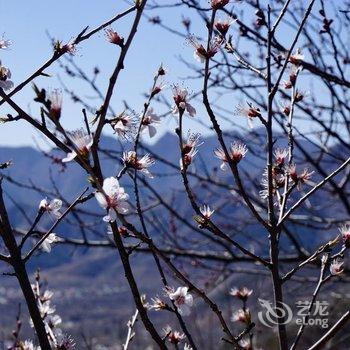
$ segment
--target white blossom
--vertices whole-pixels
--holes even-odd
[[[195,36],[191,35],[188,39],[188,42],[192,45],[195,50],[194,51],[194,58],[201,63],[203,63],[208,59],[212,58],[218,51],[222,43],[223,42],[221,38],[217,37],[215,37],[210,41],[208,50],[205,49],[203,45],[199,43]]]
[[[155,136],[157,132],[157,128],[156,127],[160,122],[160,117],[156,114],[154,113],[153,108],[148,108],[142,120],[142,122],[141,131],[148,130],[148,131],[150,138],[154,137]]]
[[[332,275],[340,275],[343,271],[344,270],[343,266],[344,262],[343,262],[339,259],[334,259],[331,264],[330,267],[330,271]]]
[[[233,288],[231,289],[229,294],[232,295],[232,296],[242,300],[247,300],[248,297],[252,294],[253,290],[251,290],[246,287],[242,287],[240,288]]]
[[[232,162],[236,164],[244,157],[248,150],[247,149],[246,145],[240,142],[234,141],[236,142],[232,142],[228,151],[230,157]],[[227,169],[227,164],[228,160],[227,160],[225,152],[220,148],[219,148],[214,151],[214,153],[218,159],[219,158],[222,162],[221,166],[220,164],[220,169],[224,171]]]
[[[212,216],[211,215],[216,211],[214,210],[213,210],[208,206],[210,205],[203,205],[200,209],[200,211],[205,218],[208,219]]]
[[[155,161],[151,157],[149,154],[144,155],[144,156],[139,159],[138,159],[135,151],[128,151],[123,153],[123,157],[122,160],[125,166],[133,168],[138,171],[142,172],[145,176],[152,178],[153,178],[153,176],[147,168],[153,165]]]
[[[10,79],[11,77],[11,71],[6,67],[1,65],[1,62],[0,64],[0,88],[1,88],[6,91],[7,90],[9,90],[13,88],[14,84]]]
[[[188,287],[178,287],[176,291],[174,292],[168,292],[168,295],[171,300],[173,300],[180,314],[184,316],[188,316],[191,312],[190,308],[192,307],[193,303],[193,296],[189,293],[188,292]]]
[[[51,252],[51,245],[56,242],[58,241],[58,237],[53,233],[50,233],[47,238],[43,241],[41,245],[41,249],[46,252],[49,253]]]
[[[231,321],[233,322],[237,322],[250,323],[251,319],[251,314],[249,309],[248,308],[244,309],[246,310],[240,309],[233,313],[232,318],[231,316]]]
[[[8,49],[9,47],[9,45],[10,47],[12,43],[11,41],[4,38],[4,36],[2,36],[2,38],[0,40],[0,49]]]
[[[134,123],[133,122],[133,118],[125,113],[121,113],[118,117],[115,118],[111,124],[115,133],[120,137],[125,137],[125,136],[131,129]]]
[[[49,115],[52,120],[57,121],[59,120],[61,115],[63,98],[62,93],[60,90],[56,89],[52,91],[51,92],[48,98],[50,102]]]
[[[40,350],[40,347],[35,346],[31,340],[25,340],[27,341],[23,341],[25,342],[21,344],[21,348],[19,349],[26,350]]]
[[[60,210],[62,206],[62,201],[59,199],[54,199],[49,202],[47,199],[42,199],[39,205],[39,207],[40,209],[45,211],[53,215],[57,218],[59,218],[61,215]]]
[[[73,144],[74,144],[76,148],[78,153],[84,158],[87,158],[93,143],[93,139],[92,135],[86,133],[82,128],[71,133],[71,140]],[[68,153],[67,152],[67,157],[63,159],[62,158],[62,162],[68,162],[74,160],[77,155],[76,151],[74,150]]]
[[[108,214],[102,219],[107,222],[111,221],[115,221],[116,217],[116,211],[119,213],[124,214],[128,212],[129,206],[127,202],[129,196],[125,193],[124,188],[119,186],[119,183],[117,179],[113,177],[109,177],[104,180],[103,185],[103,189],[104,193],[98,192],[95,193],[95,197],[101,207],[108,210]]]
[[[196,111],[194,107],[191,104],[187,102],[188,96],[188,92],[185,88],[181,88],[177,85],[173,85],[172,89],[173,91],[173,99],[175,103],[175,104],[172,109],[172,113],[177,116],[180,112],[182,113],[186,111],[192,117],[196,116]]]
[[[348,224],[343,224],[339,229],[342,236],[343,241],[346,246],[348,246],[350,242],[350,225]]]

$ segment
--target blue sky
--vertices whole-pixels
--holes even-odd
[[[52,52],[47,32],[53,37],[65,41],[71,39],[87,25],[93,28],[130,6],[123,1],[109,0],[98,1],[76,0],[50,0],[42,1],[0,0],[0,20],[1,26],[0,33],[4,33],[5,37],[11,40],[13,44],[9,50],[1,51],[0,58],[3,64],[11,69],[13,81],[17,85],[48,59]],[[154,72],[162,61],[168,69],[168,73],[164,82],[169,83],[180,81],[179,76],[186,76],[186,69],[178,60],[179,54],[191,60],[192,50],[185,44],[185,40],[164,32],[158,27],[153,25],[143,18],[141,26],[126,61],[126,68],[122,73],[111,102],[113,107],[117,111],[122,111],[122,101],[127,100],[132,106],[135,111],[140,111],[144,100],[141,94],[148,90],[151,85]],[[106,42],[103,31],[79,46],[75,57],[77,64],[90,73],[96,64],[101,70],[101,75],[98,80],[101,90],[105,91],[107,83],[119,53],[120,49]],[[0,145],[32,145],[34,138],[41,143],[40,136],[26,124],[20,122],[0,125]],[[60,71],[58,65],[55,64],[45,72],[53,76],[49,78],[39,78],[34,82],[41,87],[52,89],[61,87],[56,74],[61,74],[67,84],[82,95],[89,96],[93,95],[88,87],[79,81],[67,80]],[[64,100],[62,121],[67,129],[73,129],[82,125],[81,108],[70,101],[69,97],[65,95]],[[38,107],[33,101],[33,92],[29,84],[23,92],[16,94],[14,100],[33,115],[38,115]],[[168,10],[165,18],[168,25],[178,27],[184,10],[171,10],[171,17]],[[112,26],[116,30],[126,37],[133,14]],[[162,130],[173,129],[174,125],[171,120],[164,123]],[[0,112],[1,116],[11,110],[2,106]],[[164,19],[162,11],[153,13],[161,15]],[[170,90],[167,93],[170,99]]]
[[[94,28],[130,6],[124,0],[26,0],[0,0],[0,35],[3,34],[14,43],[9,50],[0,52],[0,58],[3,64],[11,69],[13,80],[16,86],[45,62],[53,54],[47,32],[53,37],[66,42],[77,35],[87,25]],[[168,71],[165,81],[168,85],[165,95],[171,100],[170,84],[180,82],[191,73],[179,60],[180,56],[193,64],[198,64],[192,59],[193,51],[186,43],[185,39],[167,32],[143,18],[141,25],[126,60],[126,67],[117,83],[111,103],[115,112],[122,112],[125,99],[136,113],[141,111],[144,100],[143,94],[151,86],[153,75],[160,63],[163,62]],[[102,70],[97,82],[103,92],[106,91],[108,80],[119,54],[119,48],[107,42],[102,31],[80,45],[74,59],[89,74],[96,65]],[[0,145],[16,146],[21,145],[34,145],[34,140],[45,146],[43,139],[28,124],[17,122],[0,125]],[[159,15],[164,23],[173,28],[181,29],[181,19],[183,15],[192,19],[191,32],[204,37],[206,28],[194,12],[183,7],[179,9],[173,8],[153,11],[151,15]],[[53,76],[49,78],[43,77],[34,80],[38,86],[48,89],[60,88],[58,77],[59,73],[67,86],[82,96],[95,97],[89,87],[78,80],[67,79],[56,63],[45,72]],[[68,131],[83,126],[81,106],[72,103],[68,96],[64,96],[62,123]],[[24,90],[14,96],[14,100],[34,116],[38,116],[38,105],[33,102],[33,91],[29,84]],[[198,114],[195,120],[188,120],[186,126],[204,134],[209,131],[197,123],[208,119],[200,103],[193,102]],[[233,111],[235,105],[240,102],[240,95],[238,91],[230,95],[212,96],[220,99],[221,106]],[[133,14],[115,23],[112,28],[125,37],[128,33]],[[279,39],[287,48],[295,35],[286,31],[282,23],[278,33]],[[175,122],[171,116],[162,123],[161,131],[158,137],[168,130],[174,130]],[[190,90],[197,91],[199,87],[198,83],[188,79],[185,84]],[[233,2],[235,12],[239,13],[246,5]],[[0,116],[11,111],[7,106],[1,106]],[[155,106],[156,112],[162,113],[167,111],[164,106]],[[249,43],[244,43],[244,50],[249,51]],[[233,26],[232,33],[237,33],[237,27]],[[100,106],[100,101],[96,100],[96,106]],[[316,6],[314,12],[318,11]]]

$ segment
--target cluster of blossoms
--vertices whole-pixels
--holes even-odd
[[[68,43],[64,44],[59,40],[56,40],[53,44],[54,51],[59,54],[64,53],[70,53],[68,54],[73,55],[75,54],[77,49],[74,40],[70,40]]]
[[[172,330],[171,326],[168,325],[168,326],[163,329],[164,334],[166,339],[171,343],[177,345],[184,339],[185,339],[185,334],[181,333],[180,332],[176,330]]]
[[[132,132],[135,126],[135,122],[133,117],[129,115],[125,114],[125,112],[123,112],[111,120],[111,125],[115,133],[120,137],[127,137],[128,134]]]
[[[51,215],[56,219],[59,219],[61,216],[60,210],[62,206],[62,201],[58,199],[54,199],[50,201],[48,201],[46,197],[45,199],[41,200],[40,204],[39,205],[39,210],[43,212],[49,213]],[[58,237],[53,233],[50,233],[45,239],[40,246],[42,250],[48,253],[50,253],[52,248],[51,246],[58,241]]]
[[[36,278],[36,282],[32,286],[32,287],[36,300],[42,319],[45,325],[46,332],[52,348],[56,350],[66,350],[73,349],[75,346],[74,342],[70,336],[65,335],[59,327],[61,325],[62,321],[61,317],[55,313],[55,307],[52,305],[51,300],[53,296],[53,292],[49,290],[45,290],[44,292],[41,292],[40,287],[40,276],[37,272]],[[33,345],[32,341],[27,341],[26,344],[27,348],[23,348],[29,350],[33,349],[38,350],[41,348]],[[31,327],[34,327],[32,320],[30,320]]]
[[[0,60],[0,89],[1,87],[5,91],[13,88],[14,84],[10,79],[11,79],[11,71],[6,67],[2,65]],[[8,49],[9,47],[12,43],[11,41],[4,38],[4,35],[0,40],[0,50],[3,49]]]
[[[109,122],[112,127],[114,131],[119,137],[128,138],[128,136],[132,136],[136,130],[136,118],[129,115],[124,112],[123,112],[109,121]],[[141,125],[141,132],[147,131],[151,139],[157,134],[157,128],[161,121],[161,118],[154,112],[153,108],[149,107],[145,113],[142,118]],[[162,86],[158,86],[153,89],[162,89]],[[153,90],[153,94],[157,94],[160,90],[157,92]]]
[[[304,168],[302,172],[298,174],[296,170],[296,166],[295,164],[291,164],[288,169],[289,175],[292,181],[296,184],[298,189],[300,190],[301,189],[301,185],[307,183],[310,179],[313,173],[313,171],[310,171],[306,168]]]
[[[179,287],[175,290],[174,288],[170,287],[166,287],[165,290],[166,296],[171,300],[177,311],[181,316],[186,316],[190,315],[193,304],[193,297],[188,291],[188,287]],[[179,343],[185,339],[185,334],[184,334],[172,329],[169,325],[163,329],[164,334],[164,338],[168,340],[171,343],[176,345],[176,349]],[[162,310],[175,311],[161,299],[157,297],[152,299],[152,304],[146,304],[146,307],[150,310],[155,310],[157,311]],[[188,344],[184,344],[184,350],[193,350]]]
[[[200,134],[193,134],[189,132],[188,135],[187,140],[183,142],[182,147],[182,159],[180,159],[180,165],[181,169],[184,167],[188,167],[192,162],[193,159],[198,152],[198,147],[203,144],[200,141]]]
[[[249,308],[244,308],[246,309],[240,309],[233,313],[231,320],[233,322],[240,322],[244,323],[248,325],[251,323],[251,314]]]
[[[126,214],[129,209],[129,205],[127,202],[129,195],[125,191],[123,187],[120,187],[119,183],[117,179],[113,177],[109,177],[104,180],[102,188],[103,192],[96,192],[95,197],[99,205],[104,209],[108,211],[108,214],[102,219],[107,222],[111,222],[115,221],[117,216],[116,212],[122,214]]]
[[[229,154],[229,159],[227,158],[225,153],[223,149],[219,148],[214,151],[215,156],[221,160],[222,164],[220,165],[220,169],[224,171],[227,169],[227,163],[231,161],[235,164],[238,164],[248,151],[246,145],[240,142],[235,141],[233,142],[232,142],[229,149],[227,150]]]
[[[300,49],[297,49],[297,51],[289,57],[289,61],[291,64],[288,75],[288,79],[283,82],[283,88],[286,89],[290,89],[296,85],[296,81],[299,73],[302,69],[302,67],[300,64],[304,59],[304,55],[302,55]],[[297,102],[301,101],[304,96],[304,94],[299,92],[293,99]]]
[[[205,49],[203,45],[199,43],[195,36],[194,37],[193,35],[188,38],[188,42],[194,47],[194,58],[198,61],[202,63],[203,63],[208,59],[214,57],[219,50],[223,42],[222,38],[218,37],[213,38],[210,42],[209,45],[208,49]]]
[[[123,155],[122,159],[123,163],[126,168],[132,168],[143,173],[144,175],[148,177],[153,178],[153,175],[149,172],[148,167],[152,166],[155,162],[151,157],[149,154],[144,155],[142,158],[138,159],[135,151],[128,151],[123,153]]]
[[[267,25],[267,24],[264,12],[259,8],[258,8],[255,13],[256,19],[254,23],[256,27],[257,28],[258,28],[262,26]]]
[[[275,195],[279,189],[285,186],[286,177],[288,176],[290,181],[292,185],[296,185],[299,190],[301,189],[301,185],[307,183],[310,179],[313,173],[306,168],[305,167],[301,173],[297,173],[296,166],[295,164],[289,164],[285,161],[288,155],[288,151],[285,149],[281,149],[277,148],[274,152],[274,161],[272,169],[272,194]],[[268,196],[268,187],[267,170],[266,168],[263,175],[262,184],[264,188],[260,193],[261,198],[266,199]]]
[[[284,187],[285,181],[285,177],[288,171],[288,167],[285,163],[286,158],[288,154],[287,149],[281,149],[277,148],[274,152],[274,163],[272,169],[272,193],[274,196],[279,189]],[[268,174],[266,168],[261,183],[264,188],[260,193],[261,198],[265,199],[269,196],[268,187]]]
[[[246,287],[241,287],[239,288],[232,288],[229,293],[230,295],[243,301],[244,302],[246,302],[247,301],[249,296],[252,294],[253,290],[251,290]]]
[[[46,198],[42,200],[41,201],[39,205],[39,210],[51,214],[56,218],[59,218],[61,215],[60,210],[62,206],[62,202],[61,200],[56,198],[50,201]]]
[[[246,287],[242,287],[240,288],[232,288],[229,294],[234,297],[238,299],[242,302],[243,305],[241,309],[239,309],[232,314],[231,321],[234,322],[239,322],[244,323],[247,328],[251,325],[251,313],[249,309],[246,305],[249,297],[252,293],[253,291],[249,289]],[[244,349],[252,349],[252,345],[250,340],[246,340],[242,339],[240,343],[240,346]]]
[[[185,88],[181,88],[177,85],[173,85],[172,87],[173,97],[175,104],[172,109],[172,113],[175,115],[183,114],[186,110],[191,117],[194,117],[196,115],[196,111],[194,107],[187,101],[188,97],[188,92]]]
[[[184,316],[188,316],[191,312],[191,308],[193,305],[193,297],[188,291],[188,287],[178,287],[176,290],[172,287],[165,287],[165,293],[168,298],[172,301],[180,315]],[[151,310],[157,310],[155,311],[164,310],[172,310],[161,298],[157,297],[152,299],[152,304],[147,304],[147,308]]]
[[[283,88],[287,90],[290,89],[295,86],[297,78],[298,75],[301,68],[293,65],[290,69],[289,71],[288,80],[284,80],[283,84]]]
[[[62,162],[69,162],[75,159],[78,155],[84,159],[88,159],[90,150],[93,144],[93,138],[91,134],[87,134],[83,129],[80,129],[75,131],[70,134],[71,141],[75,147],[75,149],[68,153],[67,154],[66,158],[62,159]]]

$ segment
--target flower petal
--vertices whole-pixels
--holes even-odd
[[[73,151],[69,153],[68,152],[66,158],[62,159],[62,162],[69,162],[73,160],[74,160],[74,159],[77,155],[75,151]]]

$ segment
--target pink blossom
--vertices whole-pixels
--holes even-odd
[[[177,85],[173,85],[172,87],[173,93],[173,97],[175,104],[172,109],[172,113],[175,115],[182,113],[186,112],[187,111],[190,116],[193,117],[196,115],[196,111],[194,107],[190,104],[187,101],[188,96],[188,92],[185,88],[181,88]]]
[[[238,105],[235,109],[235,115],[243,116],[247,118],[249,126],[252,128],[253,127],[252,123],[253,119],[262,117],[261,112],[259,108],[254,106],[252,103],[248,102],[247,103],[248,107],[243,107],[242,105]]]
[[[235,141],[231,143],[230,148],[228,151],[231,161],[235,163],[235,164],[239,163],[242,158],[244,157],[248,150],[247,149],[246,145],[240,142]],[[227,169],[227,165],[228,159],[227,159],[224,151],[220,148],[219,148],[214,151],[214,153],[218,159],[219,158],[222,162],[221,167],[220,165],[221,170],[225,171]]]
[[[135,152],[133,151],[128,151],[123,153],[123,157],[122,160],[125,166],[128,167],[134,168],[136,170],[140,171],[145,175],[151,178],[153,178],[153,176],[149,171],[147,168],[153,165],[156,162],[151,157],[149,154],[144,155],[142,158],[138,159]]]
[[[208,50],[205,49],[203,45],[199,43],[195,36],[191,36],[188,38],[188,42],[195,48],[194,54],[194,58],[200,62],[203,63],[208,59],[212,58],[219,50],[223,40],[217,37],[214,38],[210,41]]]
[[[116,32],[111,28],[109,28],[105,30],[106,37],[109,42],[119,46],[122,47],[124,44],[124,38],[123,38]]]
[[[163,329],[163,331],[170,343],[175,344],[179,344],[184,338],[185,340],[185,335],[180,333],[179,331],[173,331],[171,327],[169,326],[167,326],[167,327]]]
[[[210,0],[210,2],[212,9],[216,10],[221,9],[225,6],[231,1],[229,0]]]
[[[345,224],[339,228],[340,232],[342,236],[343,241],[346,246],[349,246],[350,244],[350,226],[347,224]]]
[[[226,35],[231,24],[237,21],[230,16],[225,17],[227,18],[216,20],[214,24],[214,25],[217,31],[223,36],[225,36]]]
[[[49,114],[50,118],[53,120],[58,121],[60,118],[61,114],[63,97],[62,98],[62,93],[61,91],[56,89],[51,92],[48,99],[50,103]]]
[[[298,174],[296,170],[296,166],[295,164],[291,164],[289,167],[289,175],[293,182],[297,184],[297,188],[300,190],[302,184],[307,183],[311,177],[314,172],[313,171],[309,171],[306,167],[302,172],[303,173]]]
[[[330,271],[332,275],[340,275],[343,271],[344,270],[343,266],[344,262],[343,262],[339,259],[334,259],[331,264],[330,267]]]
[[[275,161],[278,166],[279,166],[283,165],[288,154],[288,151],[285,149],[281,149],[277,148],[274,152]]]

